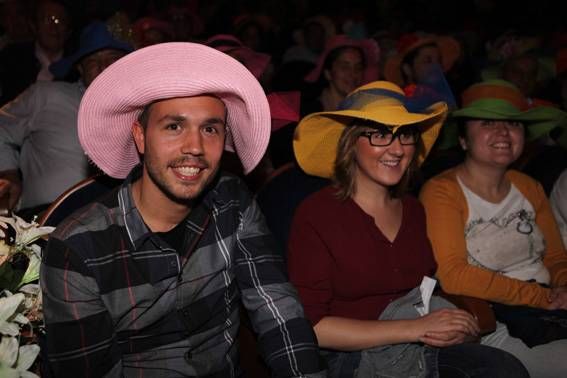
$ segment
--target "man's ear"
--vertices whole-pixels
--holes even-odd
[[[139,121],[134,121],[133,125],[132,126],[132,134],[137,150],[139,154],[144,154],[145,142],[145,137],[144,128],[140,123]]]
[[[323,72],[325,79],[329,82],[330,82],[332,78],[331,75],[330,70],[326,69],[324,69]]]
[[[409,84],[413,82],[413,74],[411,66],[407,63],[403,63],[401,66],[401,70],[405,78],[406,84]]]
[[[463,151],[466,151],[468,147],[467,148],[467,143],[465,138],[461,137],[458,137],[459,143]]]

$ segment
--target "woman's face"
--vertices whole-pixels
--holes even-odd
[[[341,95],[345,97],[351,92],[362,84],[365,69],[364,58],[360,50],[353,47],[347,47],[339,54],[332,64],[330,69],[325,70],[324,74],[330,85],[333,88]]]
[[[468,120],[465,125],[466,138],[460,138],[461,145],[467,154],[467,160],[486,165],[506,168],[515,161],[516,161],[523,151],[525,136],[523,123],[515,121],[493,120]]]
[[[355,147],[356,170],[355,173],[356,187],[368,183],[388,188],[395,186],[400,182],[413,159],[415,152],[416,146],[406,144],[402,145],[399,137],[394,138],[391,144],[387,146],[375,146],[371,145],[369,138],[360,136],[357,140]],[[376,129],[370,128],[364,128],[363,131],[376,131]],[[403,127],[397,130],[403,130]]]

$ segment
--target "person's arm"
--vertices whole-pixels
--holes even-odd
[[[0,172],[0,200],[1,202],[0,209],[4,208],[9,210],[13,210],[16,206],[20,197],[22,189],[21,182],[20,173],[16,170],[7,170]]]
[[[49,364],[56,377],[122,377],[121,353],[117,343],[112,320],[101,299],[96,281],[76,251],[72,250],[65,242],[52,235],[43,254],[40,275],[43,297],[43,308],[46,327],[46,347]]]
[[[20,164],[19,160],[20,156],[20,151],[26,139],[29,139],[32,129],[33,122],[39,110],[42,106],[41,91],[37,85],[32,85],[16,99],[4,105],[0,110],[0,197],[4,197],[10,210],[14,208],[22,192],[22,185],[19,173]]]
[[[451,294],[464,295],[501,303],[513,305],[525,305],[534,307],[547,308],[549,304],[548,298],[550,290],[542,287],[538,284],[517,280],[483,268],[474,266],[468,263],[466,244],[464,234],[466,211],[466,201],[456,181],[444,177],[429,180],[424,186],[420,194],[420,199],[426,211],[428,235],[430,239],[438,266],[437,276],[444,291]]]
[[[236,277],[242,294],[243,304],[247,310],[253,327],[258,336],[258,343],[266,362],[276,377],[307,377],[324,376],[324,367],[320,361],[316,339],[311,326],[304,316],[303,308],[297,296],[296,291],[287,279],[284,255],[267,228],[264,218],[256,202],[252,201],[243,211],[237,234]]]
[[[550,197],[550,201],[554,215],[558,224],[563,241],[564,247],[567,248],[567,170],[564,170],[555,183],[552,191]]]
[[[549,271],[551,278],[551,286],[556,287],[567,285],[567,254],[561,238],[559,230],[548,199],[541,184],[536,183],[533,189],[532,202],[536,215],[536,223],[544,236],[546,249],[543,262]]]
[[[321,319],[314,327],[320,347],[344,351],[360,350],[379,346],[406,343],[422,342],[435,347],[444,347],[459,344],[476,337],[479,333],[478,325],[474,318],[467,311],[456,309],[440,309],[419,318],[407,320],[362,320],[327,316]]]

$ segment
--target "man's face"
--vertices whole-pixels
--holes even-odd
[[[58,53],[62,51],[71,31],[71,20],[64,7],[60,4],[54,2],[46,1],[41,4],[36,14],[35,24],[37,43],[45,50],[49,52]]]
[[[133,135],[138,150],[143,156],[143,165],[142,190],[159,198],[164,196],[177,203],[186,203],[198,197],[213,180],[218,170],[225,143],[226,131],[226,109],[224,103],[216,97],[205,95],[203,96],[176,98],[159,101],[151,105],[146,128],[137,122],[133,125]]]
[[[109,66],[116,61],[126,55],[126,52],[120,50],[110,49],[104,49],[98,51],[83,58],[79,63],[77,67],[81,75],[83,82],[87,88],[97,76],[101,73]]]

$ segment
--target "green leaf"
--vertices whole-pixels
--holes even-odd
[[[18,284],[18,287],[37,280],[39,279],[39,273],[41,261],[34,253],[29,256],[29,261],[28,266],[21,280]]]
[[[20,378],[21,376],[20,372],[17,371],[17,370],[7,367],[3,366],[1,362],[0,363],[0,377],[5,378]]]

